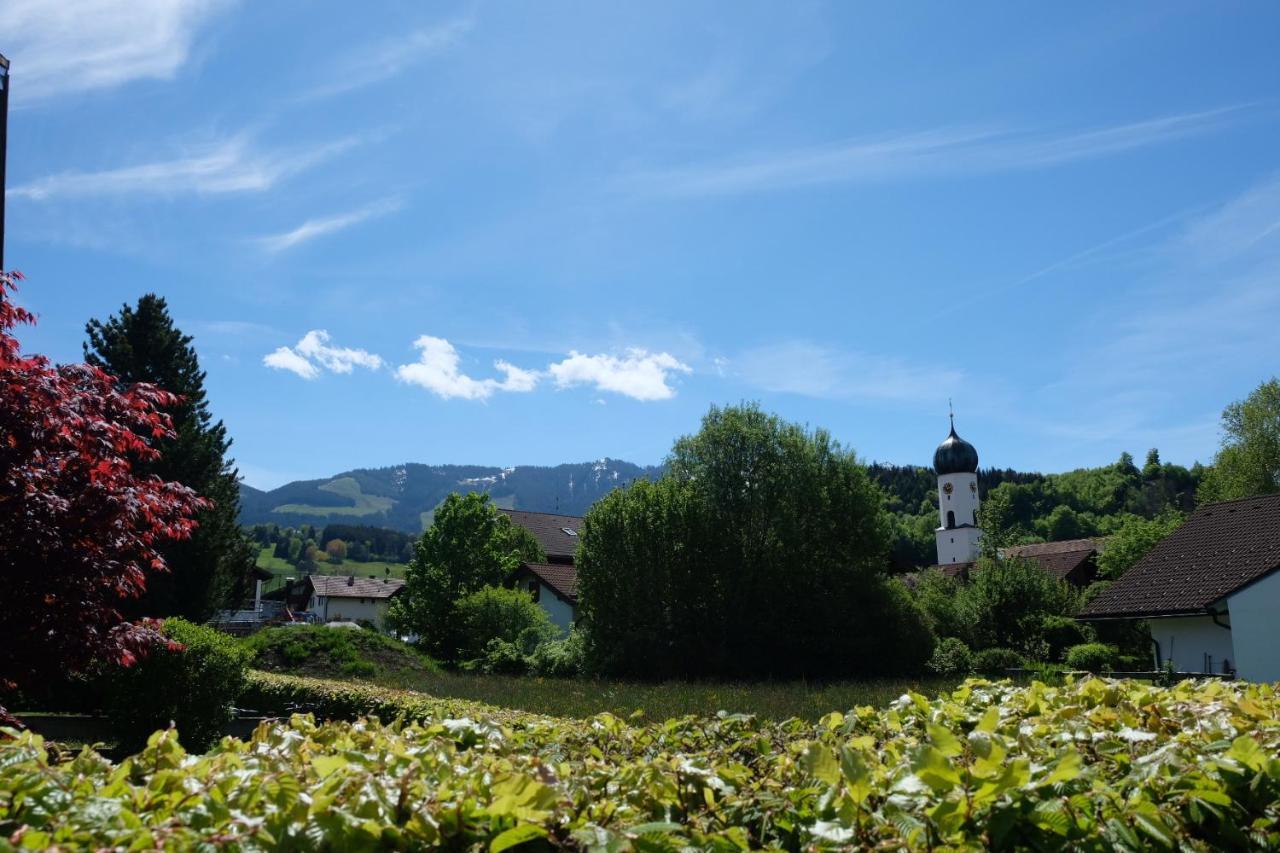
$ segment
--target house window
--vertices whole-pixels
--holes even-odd
[[[948,529],[954,529],[956,526],[955,518],[955,514],[953,510],[948,510],[947,513],[947,525],[946,525]]]
[[[528,584],[528,589],[534,600],[536,602],[540,601],[540,585],[537,580],[531,580]]]

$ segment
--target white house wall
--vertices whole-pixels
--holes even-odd
[[[1234,647],[1236,651],[1235,663],[1241,678],[1257,682],[1280,681],[1280,570],[1243,589],[1228,599]]]
[[[552,622],[558,626],[566,634],[575,618],[574,608],[560,598],[551,588],[544,584],[540,584],[538,603],[548,614]]]
[[[316,613],[322,622],[347,621],[356,622],[364,619],[373,623],[381,630],[384,626],[384,620],[391,599],[347,598],[324,596],[313,596],[307,608]]]
[[[1213,672],[1222,673],[1224,660],[1229,660],[1233,666],[1240,666],[1233,645],[1233,630],[1228,630],[1214,623],[1208,615],[1154,619],[1150,621],[1152,637],[1158,643],[1162,659],[1158,664],[1162,666],[1171,659],[1175,669],[1180,672],[1206,672],[1211,665]],[[1233,606],[1230,622],[1234,627],[1235,615]]]

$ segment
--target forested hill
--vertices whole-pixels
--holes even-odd
[[[260,523],[325,525],[336,521],[388,527],[417,534],[427,525],[435,508],[451,492],[488,491],[500,507],[580,515],[595,501],[613,489],[641,477],[656,477],[662,470],[655,466],[640,466],[620,460],[604,459],[596,461],[547,467],[527,466],[504,468],[481,466],[408,464],[389,468],[351,470],[326,479],[297,481],[266,492],[241,483],[241,523],[246,526]]]
[[[638,478],[659,476],[662,468],[606,459],[551,467],[523,466],[512,468],[414,464],[378,469],[355,469],[327,479],[294,482],[267,492],[241,484],[241,524],[318,525],[345,522],[387,527],[418,534],[430,520],[432,511],[450,492],[487,491],[501,507],[579,515],[611,490]],[[1046,541],[1110,534],[1124,518],[1135,515],[1150,518],[1169,510],[1190,511],[1204,469],[1163,464],[1154,450],[1140,468],[1127,452],[1111,465],[1049,475],[987,468],[978,473],[985,517],[1011,530],[1015,540]],[[933,562],[937,507],[936,476],[930,467],[873,464],[868,471],[886,493],[888,508],[894,513],[894,560],[905,567]]]

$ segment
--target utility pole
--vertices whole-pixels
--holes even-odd
[[[7,145],[7,131],[10,85],[9,60],[0,54],[0,271],[4,271],[5,203],[6,185],[5,168]]]

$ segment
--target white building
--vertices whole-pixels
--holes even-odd
[[[522,563],[509,579],[507,585],[513,588],[527,590],[538,604],[545,610],[553,623],[566,633],[576,619],[577,603],[577,583],[576,570],[573,565],[553,564]]]
[[[982,532],[978,526],[977,515],[979,503],[977,470],[979,462],[976,449],[956,434],[953,417],[950,433],[934,452],[934,467],[938,477],[938,492],[940,524],[935,532],[938,564],[943,567],[953,564],[966,564],[974,561],[979,557]]]
[[[309,586],[307,610],[315,614],[319,622],[352,622],[367,621],[383,631],[385,624],[385,617],[391,600],[404,586],[404,580],[385,578],[360,578],[353,576],[325,576],[311,575],[306,579]]]
[[[1159,669],[1171,663],[1176,671],[1190,673],[1232,673],[1251,681],[1280,681],[1280,494],[1203,505],[1123,576],[1087,605],[1079,618],[1092,621],[1114,619],[1147,620],[1153,639],[1153,660]]]

